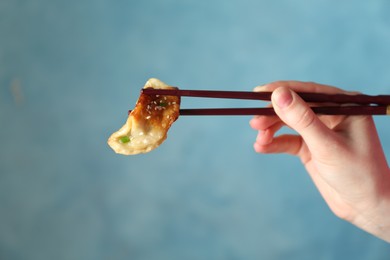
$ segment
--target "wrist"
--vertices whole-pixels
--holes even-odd
[[[385,181],[382,186],[376,203],[369,209],[361,209],[351,223],[355,225],[369,233],[390,243],[390,186],[390,169],[386,175]]]

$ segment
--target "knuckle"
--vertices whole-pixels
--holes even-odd
[[[304,130],[310,128],[314,123],[316,119],[316,117],[314,113],[309,109],[305,109],[305,110],[301,116],[299,116],[297,120],[295,125],[296,125],[297,130]]]

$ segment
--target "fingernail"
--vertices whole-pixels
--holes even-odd
[[[272,99],[279,108],[285,108],[289,106],[292,103],[293,99],[292,94],[290,90],[286,88],[279,88],[275,90],[272,95]]]
[[[255,92],[260,92],[265,91],[266,87],[266,85],[259,85],[261,86],[257,86],[252,90]]]

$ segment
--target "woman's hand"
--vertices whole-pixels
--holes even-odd
[[[261,153],[288,153],[299,157],[323,197],[331,209],[336,215],[385,240],[390,242],[390,172],[373,120],[371,116],[317,116],[301,98],[294,92],[313,92],[333,94],[354,94],[337,88],[314,83],[291,81],[280,81],[256,88],[255,91],[273,91],[272,98],[272,104],[277,116],[255,116],[250,122],[251,127],[259,131],[254,147],[255,151]],[[296,131],[299,135],[283,135],[275,137],[275,133],[285,124]]]

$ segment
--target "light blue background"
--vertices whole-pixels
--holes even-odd
[[[390,259],[390,246],[376,238],[335,217],[327,207],[297,159],[286,155],[259,155],[251,148],[257,133],[248,126],[249,117],[182,117],[171,128],[167,141],[156,150],[148,154],[128,157],[117,155],[105,144],[108,136],[125,122],[128,109],[132,109],[138,97],[139,90],[149,77],[158,77],[169,84],[189,89],[217,89],[250,90],[257,85],[280,79],[314,81],[372,94],[390,94],[390,1],[317,0],[275,1],[268,0],[212,1],[188,0],[113,1],[105,0],[66,1],[36,0],[0,0],[0,259],[289,259]],[[244,102],[183,99],[183,107],[206,106],[235,106]],[[389,118],[375,117],[386,154],[390,154]]]

